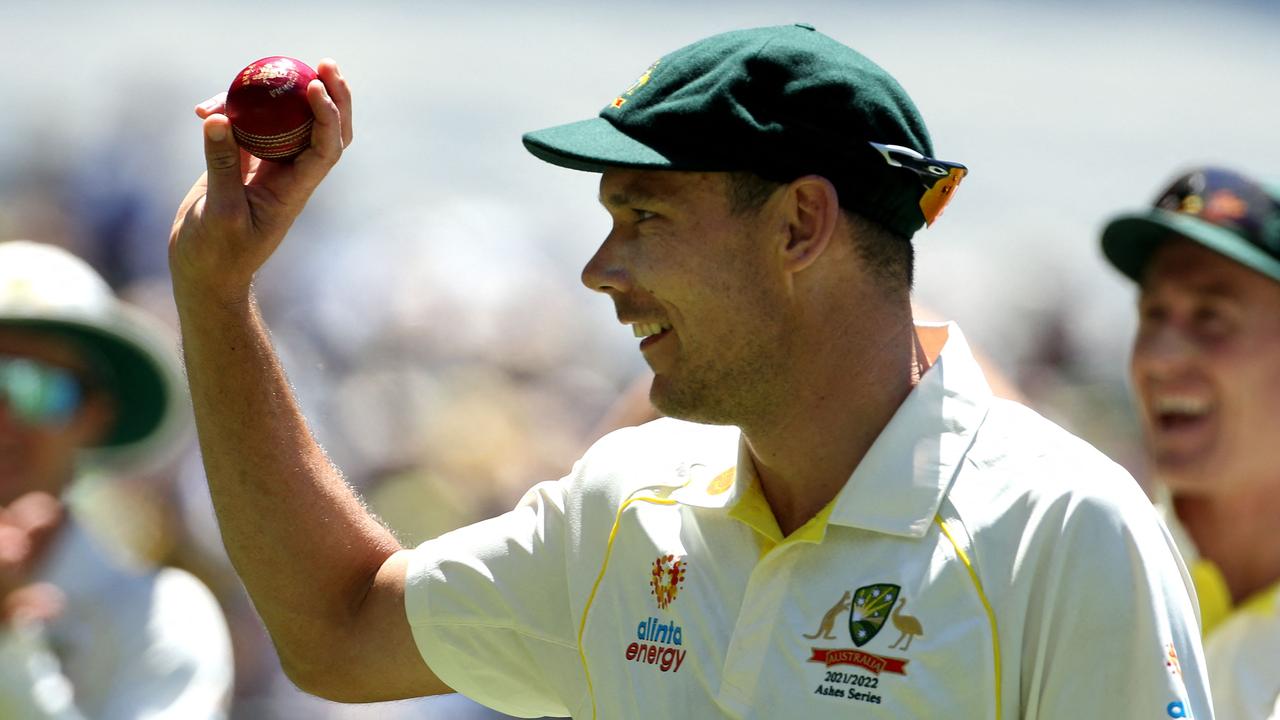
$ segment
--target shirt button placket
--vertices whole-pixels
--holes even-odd
[[[777,619],[790,593],[790,578],[794,564],[794,553],[800,548],[786,545],[775,548],[758,563],[749,578],[741,607],[727,651],[723,671],[720,701],[723,706],[736,712],[739,717],[770,717],[769,702],[759,695],[761,674],[773,643]]]

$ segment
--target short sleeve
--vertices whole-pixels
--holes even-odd
[[[587,692],[568,595],[566,540],[565,488],[563,482],[544,482],[530,489],[511,512],[453,531],[413,549],[406,577],[406,610],[417,647],[430,669],[453,689],[503,713],[522,717],[563,716]]]
[[[1066,498],[1057,523],[1045,523],[1038,529],[1056,534],[1041,557],[1024,557],[1022,561],[1036,564],[1037,586],[1030,599],[1023,657],[1023,700],[1027,718],[1049,719],[1087,717],[1102,720],[1127,720],[1133,718],[1212,718],[1205,665],[1191,583],[1167,530],[1149,506],[1135,503],[1117,504],[1106,497]]]

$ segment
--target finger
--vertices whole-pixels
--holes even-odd
[[[317,81],[311,82],[307,89],[307,97],[315,117],[310,148],[298,160],[299,164],[305,166],[317,160],[330,166],[337,162],[344,148],[341,113],[335,102],[329,95],[323,82]]]
[[[329,95],[339,109],[341,120],[343,147],[349,146],[353,139],[352,108],[352,98],[349,86],[342,74],[336,62],[330,58],[324,58],[317,67],[317,72],[320,78],[324,83]]]
[[[31,545],[30,538],[25,531],[13,526],[0,526],[0,589],[5,585],[5,574],[13,574],[18,572],[24,564],[26,559],[30,555]]]
[[[241,151],[232,136],[229,120],[225,115],[213,114],[203,121],[204,144],[207,167],[207,197],[205,205],[206,212],[223,215],[235,215],[245,203],[242,174]]]
[[[7,524],[4,528],[4,538],[0,540],[0,565],[6,565],[10,571],[30,568],[43,554],[61,525],[64,514],[64,508],[60,500],[45,492],[31,492],[19,497],[8,506]],[[15,537],[15,533],[24,536],[20,538]]]
[[[195,106],[195,113],[199,118],[204,119],[214,114],[225,114],[225,108],[227,93],[222,92],[210,98]]]
[[[19,588],[0,599],[0,624],[21,623],[36,621],[47,622],[55,619],[64,612],[66,604],[65,594],[57,587],[48,583],[36,583]]]
[[[31,492],[20,496],[8,506],[8,519],[11,525],[33,535],[48,532],[59,524],[62,518],[63,507],[60,501],[52,495],[42,492]]]

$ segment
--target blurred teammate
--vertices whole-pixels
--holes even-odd
[[[529,134],[524,144],[544,161],[601,174],[599,196],[613,227],[583,271],[584,284],[609,296],[654,373],[649,397],[668,418],[611,434],[594,445],[566,478],[533,487],[514,511],[405,550],[361,506],[310,436],[253,302],[251,280],[352,137],[350,90],[331,60],[308,90],[317,118],[312,147],[291,166],[243,165],[216,97],[201,106],[208,171],[179,208],[169,250],[203,455],[228,551],[273,635],[285,666],[302,688],[340,700],[373,700],[458,690],[509,714],[583,717],[1210,717],[1192,598],[1166,532],[1132,478],[1091,448],[1019,405],[994,398],[957,326],[914,326],[910,307],[913,233],[938,213],[965,170],[935,159],[923,120],[898,83],[868,59],[805,25],[715,35],[660,58],[593,119]]]
[[[87,264],[59,248],[25,241],[0,242],[0,717],[13,720],[149,718],[181,720],[224,717],[231,686],[231,650],[225,623],[211,593],[195,578],[176,568],[147,572],[125,568],[88,533],[62,499],[92,455],[134,460],[162,449],[181,407],[175,357],[154,324],[116,299],[107,285]]]
[[[1275,536],[1280,523],[1280,191],[1224,168],[1198,168],[1178,177],[1147,211],[1119,216],[1106,227],[1101,243],[1110,262],[1140,285],[1138,332],[1134,342],[1131,373],[1155,478],[1172,499],[1172,509],[1195,547],[1189,551],[1204,623],[1206,654],[1218,717],[1244,720],[1280,717],[1280,543]]]

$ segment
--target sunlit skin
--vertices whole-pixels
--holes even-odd
[[[1221,568],[1238,600],[1280,578],[1280,550],[1271,552],[1273,528],[1280,524],[1280,283],[1190,241],[1175,239],[1163,244],[1147,267],[1139,300],[1139,326],[1130,370],[1156,478],[1173,492],[1177,511],[1199,548]]]
[[[611,230],[582,272],[584,284],[611,297],[621,322],[663,331],[645,338],[638,346],[655,375],[650,394],[654,407],[672,417],[741,427],[767,499],[784,533],[804,523],[837,493],[912,386],[914,336],[907,288],[887,289],[861,263],[831,184],[813,175],[780,187],[758,211],[731,213],[725,174],[615,169],[602,174],[599,199],[612,218]]]
[[[641,352],[656,376],[650,392],[654,405],[667,415],[712,423],[740,423],[746,418],[766,414],[774,404],[772,383],[781,376],[780,359],[789,353],[785,295],[780,279],[766,271],[771,248],[748,214],[736,217],[730,211],[723,175],[667,172],[610,172],[601,180],[601,200],[613,218],[612,230],[583,271],[585,285],[611,295],[620,323],[669,325],[671,329],[640,341]]]

